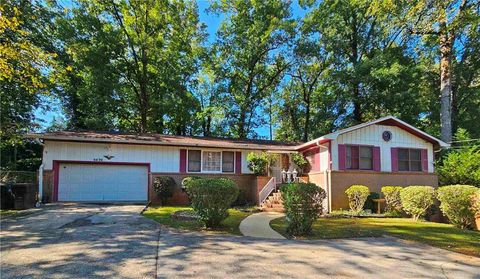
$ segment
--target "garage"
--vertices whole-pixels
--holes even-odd
[[[131,202],[142,201],[146,201],[148,197],[148,166],[142,165],[85,164],[61,163],[58,168],[58,201],[93,202],[113,202],[126,201]]]

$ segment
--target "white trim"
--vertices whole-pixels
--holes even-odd
[[[408,127],[438,143],[442,147],[448,147],[451,145],[426,133],[407,123],[393,116],[387,116],[369,122],[363,123],[331,133],[327,134],[316,139],[312,140],[297,147],[297,150],[309,145],[317,143],[317,145],[320,141],[327,140],[336,140],[339,135],[369,126],[390,119],[395,121]]]
[[[186,149],[186,173],[197,174],[229,174],[237,174],[235,173],[236,165],[236,151],[238,150],[227,150],[215,148],[216,149]],[[203,168],[203,153],[205,152],[220,152],[220,171],[205,171]],[[189,151],[200,151],[200,171],[198,172],[193,172],[189,171]],[[233,158],[233,171],[229,172],[223,172],[223,152],[232,152],[234,157]]]

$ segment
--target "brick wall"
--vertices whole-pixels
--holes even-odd
[[[381,188],[384,186],[399,186],[422,185],[437,187],[438,185],[438,178],[436,174],[430,173],[386,173],[367,171],[331,171],[331,200],[332,210],[343,209],[349,209],[348,200],[345,191],[347,188],[354,184],[359,184],[368,186],[371,192],[378,192],[381,196]]]
[[[184,205],[189,203],[188,198],[186,194],[181,188],[181,181],[186,177],[192,176],[217,178],[222,177],[228,178],[233,180],[244,194],[250,203],[255,203],[257,194],[256,189],[256,178],[254,175],[244,174],[193,174],[163,173],[152,173],[151,177],[151,181],[149,191],[149,200],[155,205],[160,204],[160,200],[156,194],[153,189],[153,178],[161,176],[169,176],[174,179],[176,183],[176,187],[174,191],[173,197],[168,200],[168,204],[173,205]]]

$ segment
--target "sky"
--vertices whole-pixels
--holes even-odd
[[[40,108],[35,111],[36,121],[40,126],[39,130],[42,130],[49,126],[55,118],[63,118],[63,112],[62,114],[60,103],[56,100],[49,97],[45,97],[42,103],[46,103],[48,104],[46,108]],[[200,21],[206,25],[206,30],[209,36],[208,40],[211,44],[215,39],[215,34],[219,27],[224,16],[206,12],[209,6],[211,1],[205,0],[198,0],[197,2],[199,9],[199,15]],[[301,18],[308,12],[299,6],[298,1],[292,0],[292,16],[295,18]],[[261,127],[255,130],[260,137],[265,138],[269,138],[269,126]],[[61,4],[66,7],[73,6],[69,0],[63,0]]]

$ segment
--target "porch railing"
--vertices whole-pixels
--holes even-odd
[[[276,178],[274,177],[272,177],[262,189],[259,193],[259,204],[261,205],[276,188]]]

